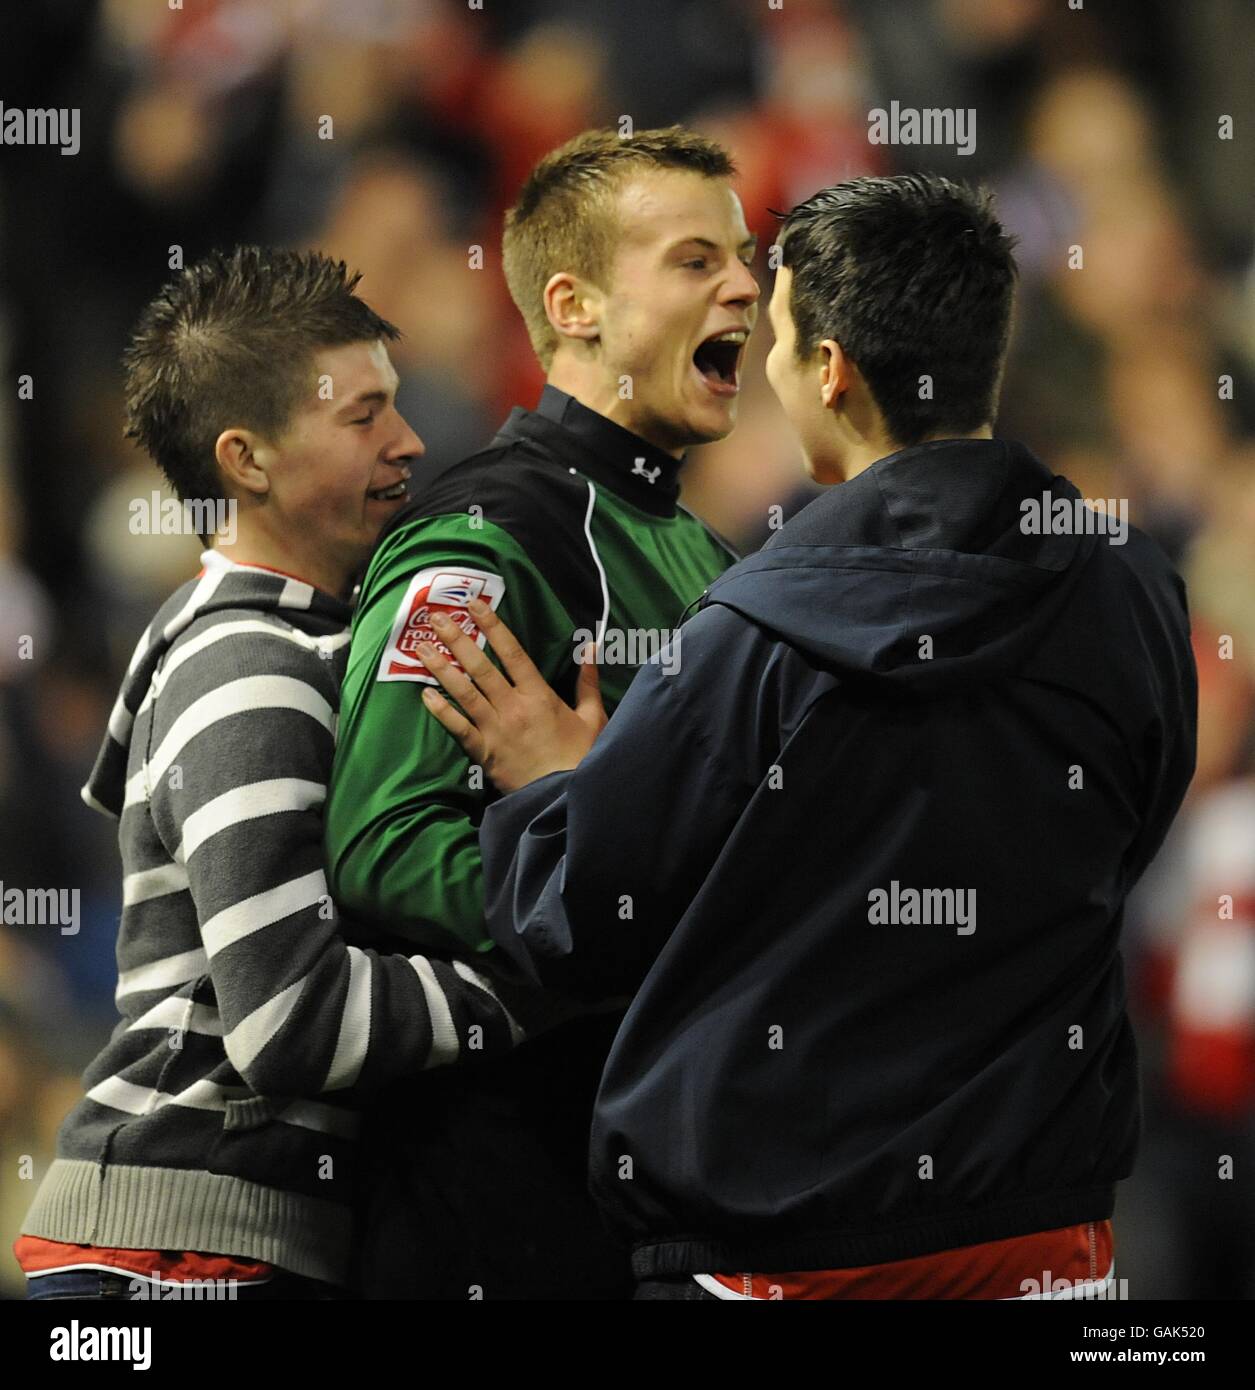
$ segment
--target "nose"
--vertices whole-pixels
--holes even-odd
[[[389,462],[408,457],[420,458],[425,452],[425,446],[422,440],[398,411],[396,416],[400,426],[400,432],[395,440],[384,453],[385,460]]]
[[[737,257],[736,267],[728,281],[723,302],[730,305],[739,305],[750,310],[761,297],[761,288],[750,266]]]

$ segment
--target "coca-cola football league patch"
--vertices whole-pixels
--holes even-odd
[[[486,640],[465,608],[470,599],[479,599],[495,611],[505,590],[504,580],[498,575],[475,569],[438,566],[424,569],[413,577],[402,600],[377,672],[378,681],[414,681],[438,685],[438,681],[425,667],[417,649],[421,642],[430,643],[460,671],[461,666],[437,635],[431,623],[433,613],[442,613],[483,648]]]

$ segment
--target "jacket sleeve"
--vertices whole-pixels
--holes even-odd
[[[413,956],[383,954],[346,945],[322,867],[322,811],[333,752],[333,678],[318,656],[279,632],[240,634],[211,648],[218,658],[209,681],[204,654],[177,665],[158,698],[143,775],[145,794],[155,830],[174,863],[184,868],[214,989],[228,1060],[258,1094],[310,1097],[326,1092],[367,1091],[429,1067],[511,1050],[523,1036],[523,1023],[500,1002],[498,986],[465,965]]]
[[[421,695],[435,680],[408,673],[396,638],[432,583],[463,572],[478,585],[489,575],[501,591],[494,605],[551,683],[570,678],[573,668],[572,623],[547,583],[511,535],[487,522],[472,530],[465,515],[431,517],[408,529],[402,544],[376,557],[362,590],[343,691],[334,771],[325,828],[327,862],[332,891],[349,914],[419,947],[443,951],[488,950],[491,945],[485,926],[478,825],[494,789],[423,705]]]
[[[1142,635],[1142,641],[1156,654],[1151,668],[1157,694],[1155,718],[1143,733],[1139,751],[1147,771],[1144,796],[1145,808],[1139,833],[1126,854],[1124,892],[1131,891],[1161,848],[1194,776],[1197,755],[1198,683],[1196,660],[1190,633],[1185,584],[1173,571],[1159,577],[1162,595],[1159,612],[1163,615],[1152,639]]]
[[[635,991],[703,883],[755,789],[751,771],[715,734],[738,701],[718,691],[720,662],[713,646],[702,655],[689,645],[677,670],[666,674],[668,652],[642,667],[590,754],[574,771],[553,774],[505,797],[487,809],[481,829],[488,921],[494,941],[525,977],[586,1003]],[[703,626],[700,615],[679,633],[682,643]]]

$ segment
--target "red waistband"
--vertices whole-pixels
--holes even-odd
[[[87,1268],[176,1282],[189,1280],[232,1279],[238,1282],[257,1282],[273,1277],[274,1267],[265,1263],[206,1253],[120,1249],[65,1243],[22,1234],[12,1246],[18,1263],[27,1276]]]
[[[717,1283],[735,1296],[762,1299],[1017,1299],[1033,1294],[1057,1294],[1076,1285],[1105,1279],[1113,1264],[1114,1244],[1111,1221],[1105,1220],[958,1248],[924,1256],[863,1267],[777,1274],[718,1274],[702,1277],[703,1284]]]

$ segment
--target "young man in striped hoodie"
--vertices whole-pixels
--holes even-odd
[[[385,344],[399,333],[358,298],[344,266],[319,255],[241,248],[212,256],[172,281],[145,311],[126,357],[128,430],[154,457],[181,498],[223,502],[232,521],[203,554],[203,571],[169,597],[138,642],[83,799],[119,820],[124,902],[117,948],[119,1026],[85,1074],[86,1097],[70,1112],[15,1249],[34,1298],[172,1297],[189,1281],[228,1280],[231,1297],[322,1297],[344,1280],[360,1095],[425,1068],[509,1051],[521,1037],[525,998],[506,1004],[484,976],[466,965],[347,946],[322,870],[322,809],[333,753],[353,586],[385,522],[405,504],[410,466],[424,446],[395,408],[396,377]]]

